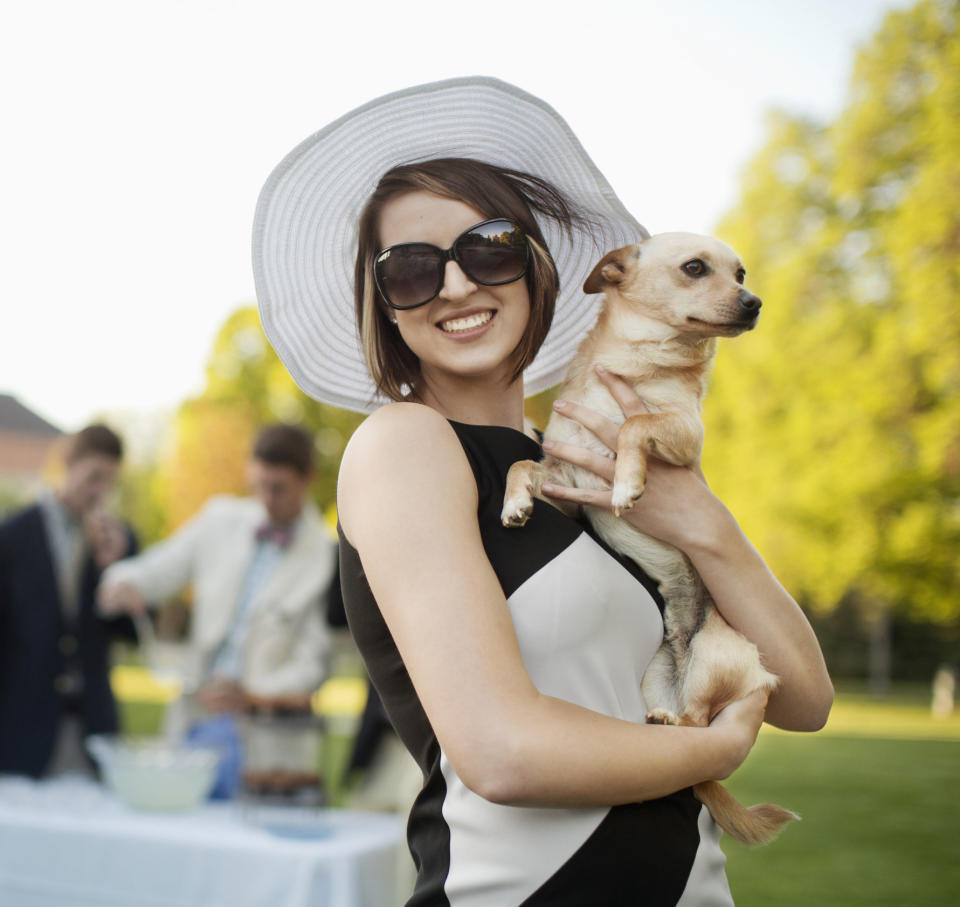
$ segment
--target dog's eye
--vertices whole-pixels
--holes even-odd
[[[745,279],[745,269],[741,268],[736,272],[736,279],[738,283],[743,284]]]
[[[687,262],[681,266],[683,271],[689,276],[694,277],[704,276],[707,272],[707,267],[704,261],[700,259],[694,259]]]

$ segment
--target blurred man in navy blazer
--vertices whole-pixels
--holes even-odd
[[[132,636],[132,626],[127,619],[107,621],[97,615],[93,597],[103,568],[134,550],[136,542],[128,528],[100,508],[119,474],[123,451],[120,438],[105,425],[91,425],[71,437],[65,458],[65,473],[61,484],[0,523],[0,771],[42,777],[73,771],[93,773],[82,743],[86,734],[115,732],[117,728],[117,710],[109,683],[108,642],[113,630]]]

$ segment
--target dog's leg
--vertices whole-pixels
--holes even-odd
[[[686,726],[707,726],[718,711],[732,702],[749,694],[762,679],[761,673],[754,670],[754,664],[759,669],[759,656],[755,647],[730,627],[717,610],[708,590],[689,561],[684,556],[675,566],[675,570],[660,586],[666,605],[665,622],[666,642],[673,648],[676,665],[675,676],[679,723]]]
[[[642,682],[642,691],[648,707],[648,723],[675,724],[690,724],[684,694],[686,677],[691,657],[690,642],[699,627],[701,608],[700,591],[704,589],[698,575],[689,562],[680,552],[674,551],[672,557],[663,557],[660,587],[666,606],[664,617],[664,641],[644,675]]]
[[[679,701],[676,693],[678,681],[676,656],[669,642],[665,640],[648,666],[643,676],[641,690],[647,709],[647,724],[678,724]]]
[[[625,511],[630,509],[643,493],[645,486],[647,470],[646,452],[645,447],[634,444],[629,436],[635,432],[625,433],[621,427],[618,443],[611,502],[614,514],[619,517]]]
[[[757,689],[773,690],[778,679],[762,667],[756,646],[730,627],[718,612],[699,575],[690,566],[689,573],[680,572],[663,592],[667,605],[668,644],[674,647],[678,681],[679,717],[676,724],[705,727],[723,707]],[[708,807],[715,821],[734,838],[746,844],[764,843],[773,839],[785,824],[798,818],[794,813],[775,804],[761,804],[748,808],[739,803],[718,781],[705,781],[693,786],[695,796]]]
[[[728,625],[719,613],[698,575],[692,570],[690,578],[693,582],[682,581],[681,599],[687,594],[686,613],[677,614],[676,587],[663,593],[668,605],[668,618],[672,615],[670,640],[678,651],[679,698],[681,705],[678,725],[705,727],[723,707],[757,689],[773,690],[778,679],[762,667],[756,646]],[[748,808],[743,806],[717,781],[710,780],[693,785],[694,794],[709,810],[715,821],[734,838],[743,843],[758,844],[771,841],[787,823],[799,818],[795,813],[775,804],[759,804]]]
[[[543,482],[541,463],[530,460],[522,460],[513,463],[507,474],[506,487],[501,515],[501,522],[506,527],[523,527],[532,513],[534,498],[540,495]]]
[[[778,684],[778,678],[763,668],[756,646],[731,627],[718,612],[712,601],[707,599],[702,624],[690,640],[689,655],[680,682],[680,698],[683,704],[681,723],[705,727],[721,709],[759,689],[772,692]]]
[[[690,419],[676,412],[665,412],[636,414],[627,418],[619,430],[612,497],[612,504],[616,516],[630,509],[642,494],[645,486],[648,453],[677,465],[688,465],[697,461],[702,445],[702,427],[697,419]]]
[[[501,517],[502,524],[508,528],[523,527],[532,513],[534,499],[539,498],[572,518],[576,518],[580,510],[576,503],[545,497],[542,493],[542,485],[550,483],[565,485],[576,485],[569,464],[548,455],[541,461],[524,460],[515,462],[508,471]]]

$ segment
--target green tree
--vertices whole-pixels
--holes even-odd
[[[206,371],[206,386],[200,397],[184,404],[179,418],[181,422],[189,411],[193,436],[205,432],[227,446],[240,458],[245,459],[258,426],[275,420],[302,424],[314,436],[317,456],[317,480],[314,485],[314,497],[321,508],[328,510],[335,505],[337,471],[344,447],[363,416],[317,402],[300,391],[268,342],[262,330],[256,307],[239,308],[227,319],[215,339]],[[236,486],[235,470],[223,473],[214,468],[208,473],[207,496],[218,491],[233,491],[232,487],[222,487],[228,482]],[[201,470],[201,464],[210,454],[202,442],[182,465],[183,469]],[[230,412],[232,430],[224,437],[224,417]],[[210,424],[220,420],[220,427]]]
[[[819,124],[778,112],[770,117],[768,142],[746,169],[739,206],[718,226],[718,234],[740,252],[748,272],[747,285],[766,300],[758,330],[722,347],[706,409],[708,475],[785,582],[816,610],[828,611],[843,599],[856,601],[873,617],[897,609],[926,620],[948,624],[960,618],[960,406],[960,45],[957,0],[925,0],[911,9],[890,13],[873,39],[858,55],[847,107],[833,124]]]
[[[148,463],[136,463],[124,462],[117,488],[117,511],[135,527],[142,548],[166,536],[170,529],[170,509],[168,505],[167,486],[155,460]]]
[[[184,402],[180,407],[175,418],[175,432],[176,442],[161,466],[161,483],[165,491],[169,529],[173,531],[193,516],[212,495],[219,494],[242,495],[246,493],[246,466],[256,425],[256,418],[251,407],[242,401],[217,401],[201,396]]]

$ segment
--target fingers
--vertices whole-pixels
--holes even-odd
[[[753,691],[741,700],[745,707],[761,712],[765,710],[769,695],[769,691],[764,689],[758,689]]]
[[[596,411],[577,403],[561,399],[554,402],[553,407],[558,413],[577,422],[592,433],[612,451],[616,449],[620,423],[612,421]],[[639,413],[648,413],[650,409],[630,385],[620,377],[598,365],[594,367],[598,376],[626,417]]]
[[[611,492],[602,490],[586,489],[546,484],[542,486],[542,493],[548,497],[573,503],[593,506],[610,510],[611,506]]]
[[[622,410],[625,416],[651,411],[637,394],[632,386],[619,376],[607,370],[602,365],[596,365],[595,370],[600,380],[606,387]]]
[[[747,720],[755,719],[759,724],[763,715],[769,695],[769,691],[762,689],[757,689],[740,699],[735,700],[722,708],[714,717],[713,722],[723,716],[722,720],[737,720],[743,718]]]
[[[544,451],[557,458],[583,468],[598,476],[607,482],[612,483],[614,475],[615,461],[612,454],[607,456],[597,451],[564,442],[548,440],[544,442],[543,447]]]
[[[585,469],[602,479],[609,486],[613,482],[615,463],[612,453],[608,456],[592,450],[563,442],[553,441],[546,441],[543,446],[545,451],[553,456]],[[601,507],[609,507],[611,496],[610,488],[592,489],[548,484],[543,485],[541,490],[546,495],[555,499]]]
[[[560,415],[577,422],[589,431],[611,451],[616,450],[619,424],[607,418],[597,411],[574,402],[560,399],[554,402],[553,407]]]
[[[765,689],[758,689],[753,691],[738,701],[743,704],[744,709],[754,710],[762,714],[765,710],[769,697],[769,691]]]

